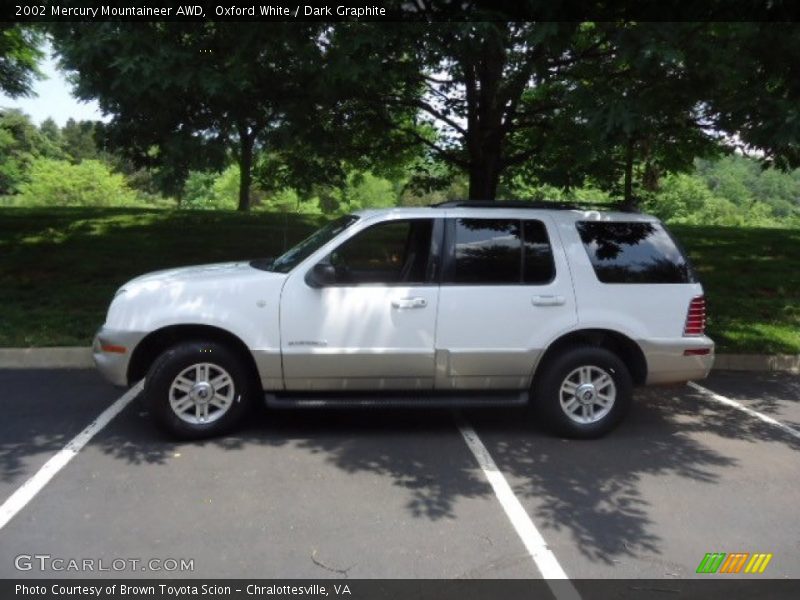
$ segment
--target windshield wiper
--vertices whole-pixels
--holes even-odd
[[[256,259],[250,261],[250,266],[257,269],[265,271],[272,271],[272,266],[275,259],[271,257],[266,258],[262,258]]]

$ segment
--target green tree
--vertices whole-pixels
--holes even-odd
[[[80,24],[60,24],[53,27],[55,45],[63,66],[72,72],[79,97],[97,99],[102,109],[113,116],[109,127],[111,138],[144,163],[170,165],[177,181],[182,182],[191,168],[222,167],[229,152],[239,166],[238,209],[248,210],[255,152],[270,149],[290,139],[283,131],[294,118],[306,120],[313,109],[314,76],[322,64],[318,42],[320,26],[313,24],[282,23],[262,24],[206,23],[202,25],[164,22],[141,24],[101,23],[88,28]]]
[[[720,130],[736,136],[734,144],[747,150],[758,149],[762,163],[786,170],[800,166],[800,80],[797,76],[797,67],[800,62],[800,30],[797,23],[775,22],[727,22],[707,24],[706,37],[687,54],[687,68],[701,72],[708,80],[707,102],[711,121]]]
[[[53,156],[57,154],[57,149],[36,127],[30,120],[28,116],[16,109],[0,110],[0,194],[13,194],[21,184],[29,178],[29,171],[32,161],[39,156]]]
[[[32,87],[35,80],[41,78],[41,74],[38,68],[38,63],[44,54],[41,48],[43,41],[43,36],[39,30],[29,25],[6,23],[0,23],[0,91],[13,98],[32,95]]]
[[[784,226],[799,222],[800,206],[796,201],[790,202],[774,196],[762,197],[757,192],[760,188],[762,179],[766,179],[779,190],[789,190],[794,180],[793,175],[774,169],[762,170],[757,161],[732,154],[715,161],[698,160],[696,172],[688,173],[670,174],[664,177],[658,191],[643,198],[643,208],[669,222],[734,226]]]
[[[566,187],[588,181],[633,205],[642,195],[656,191],[662,174],[692,170],[695,158],[718,155],[723,138],[721,133],[705,126],[701,100],[706,92],[707,83],[703,73],[684,68],[687,41],[702,35],[705,25],[694,23],[662,24],[664,23],[583,24],[596,36],[603,49],[610,50],[593,62],[578,64],[570,75],[575,88],[569,98],[564,120],[555,136],[555,141],[565,149],[555,155],[556,161],[544,161],[522,169],[531,172],[540,179]]]
[[[215,208],[211,203],[212,199],[212,188],[218,173],[203,171],[191,171],[188,175],[184,183],[184,187],[181,198],[180,208],[194,209],[203,208]]]
[[[85,160],[77,164],[73,164],[67,161],[40,158],[34,160],[30,168],[30,179],[19,187],[19,196],[15,199],[18,204],[26,206],[114,206],[133,205],[137,203],[137,197],[134,191],[130,189],[122,175],[111,172],[107,165],[97,160]]]
[[[754,198],[770,206],[777,217],[800,216],[800,170],[796,170],[791,173],[786,173],[770,168],[761,172],[754,185],[753,194]]]
[[[337,28],[333,48],[354,63],[352,77],[359,114],[424,145],[433,157],[469,174],[469,198],[493,200],[502,181],[519,177],[570,189],[588,180],[633,202],[637,189],[654,191],[664,173],[690,169],[695,156],[710,156],[721,147],[730,149],[737,138],[762,151],[774,164],[785,168],[797,164],[800,91],[791,67],[800,63],[800,41],[795,24],[773,28],[767,23],[658,23],[615,21],[608,23],[510,22],[495,10],[486,21],[395,25],[343,24]],[[408,126],[406,108],[413,107],[432,136]],[[765,40],[774,38],[782,53],[773,53]],[[757,130],[762,117],[769,135]]]
[[[757,202],[767,206],[775,218],[791,218],[800,215],[800,168],[788,173],[772,167],[766,167],[762,159],[755,159],[733,154],[715,161],[701,160],[696,161],[697,175],[715,195],[725,198],[745,211]]]
[[[561,104],[566,90],[561,71],[573,56],[593,54],[596,50],[588,37],[578,35],[578,24],[555,24],[511,23],[494,20],[483,22],[390,25],[372,24],[343,24],[336,29],[332,55],[345,57],[353,64],[351,89],[357,92],[353,112],[406,136],[407,141],[423,145],[433,157],[467,173],[470,198],[494,199],[501,175],[510,166],[523,163],[537,153],[542,125]],[[409,123],[409,108],[417,116]]]
[[[335,195],[338,201],[338,207],[336,212],[347,213],[368,208],[384,208],[398,205],[398,195],[392,182],[387,179],[379,177],[369,172],[352,171],[348,175],[344,184],[336,190]]]
[[[47,118],[40,124],[39,129],[41,135],[47,146],[45,154],[49,157],[56,158],[63,158],[63,153],[62,149],[63,141],[61,130],[55,121],[51,118]]]
[[[79,121],[69,118],[61,130],[61,145],[64,152],[73,162],[79,162],[86,159],[98,159],[100,155],[96,138],[96,134],[97,124],[92,121]]]

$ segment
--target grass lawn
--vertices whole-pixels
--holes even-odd
[[[319,223],[309,218],[261,213],[243,214],[231,212],[82,208],[0,208],[0,347],[89,345],[96,329],[104,322],[106,310],[115,290],[128,280],[145,272],[185,265],[275,256],[316,229]]]
[[[721,352],[800,353],[800,229],[742,228],[703,226],[674,225],[669,228],[681,242],[689,254],[706,292],[709,318],[708,333],[716,342]]]
[[[242,214],[228,212],[69,208],[0,208],[0,347],[89,345],[115,290],[126,281],[145,272],[176,266],[277,255],[317,227],[322,222],[313,218],[262,213]],[[717,341],[720,352],[800,353],[800,230],[674,226],[673,231],[689,252],[705,286],[709,304],[709,334]]]

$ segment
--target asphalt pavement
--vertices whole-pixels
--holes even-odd
[[[135,400],[103,428],[0,530],[0,578],[85,577],[148,577],[164,575],[164,561],[191,562],[191,568],[169,570],[168,577],[395,578],[539,578],[543,566],[532,557],[520,519],[509,516],[508,503],[518,503],[568,578],[697,578],[696,568],[707,552],[773,553],[763,578],[800,578],[800,438],[696,389],[680,386],[639,390],[630,416],[614,433],[598,441],[568,441],[552,436],[523,409],[452,411],[402,410],[337,410],[257,411],[239,431],[223,438],[195,443],[174,442],[156,429],[140,403]],[[103,382],[93,371],[24,371],[0,370],[0,503],[6,502],[25,482],[124,392]],[[800,431],[800,377],[793,374],[718,373],[700,384],[708,390]],[[459,422],[471,426],[512,493],[504,498],[464,439]],[[57,570],[53,559],[86,561],[93,561],[94,570]],[[22,557],[48,556],[46,567]]]

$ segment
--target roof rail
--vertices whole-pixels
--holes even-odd
[[[439,208],[508,208],[566,210],[607,210],[626,212],[638,212],[623,202],[605,203],[548,201],[493,201],[471,200],[453,200],[430,205]]]

